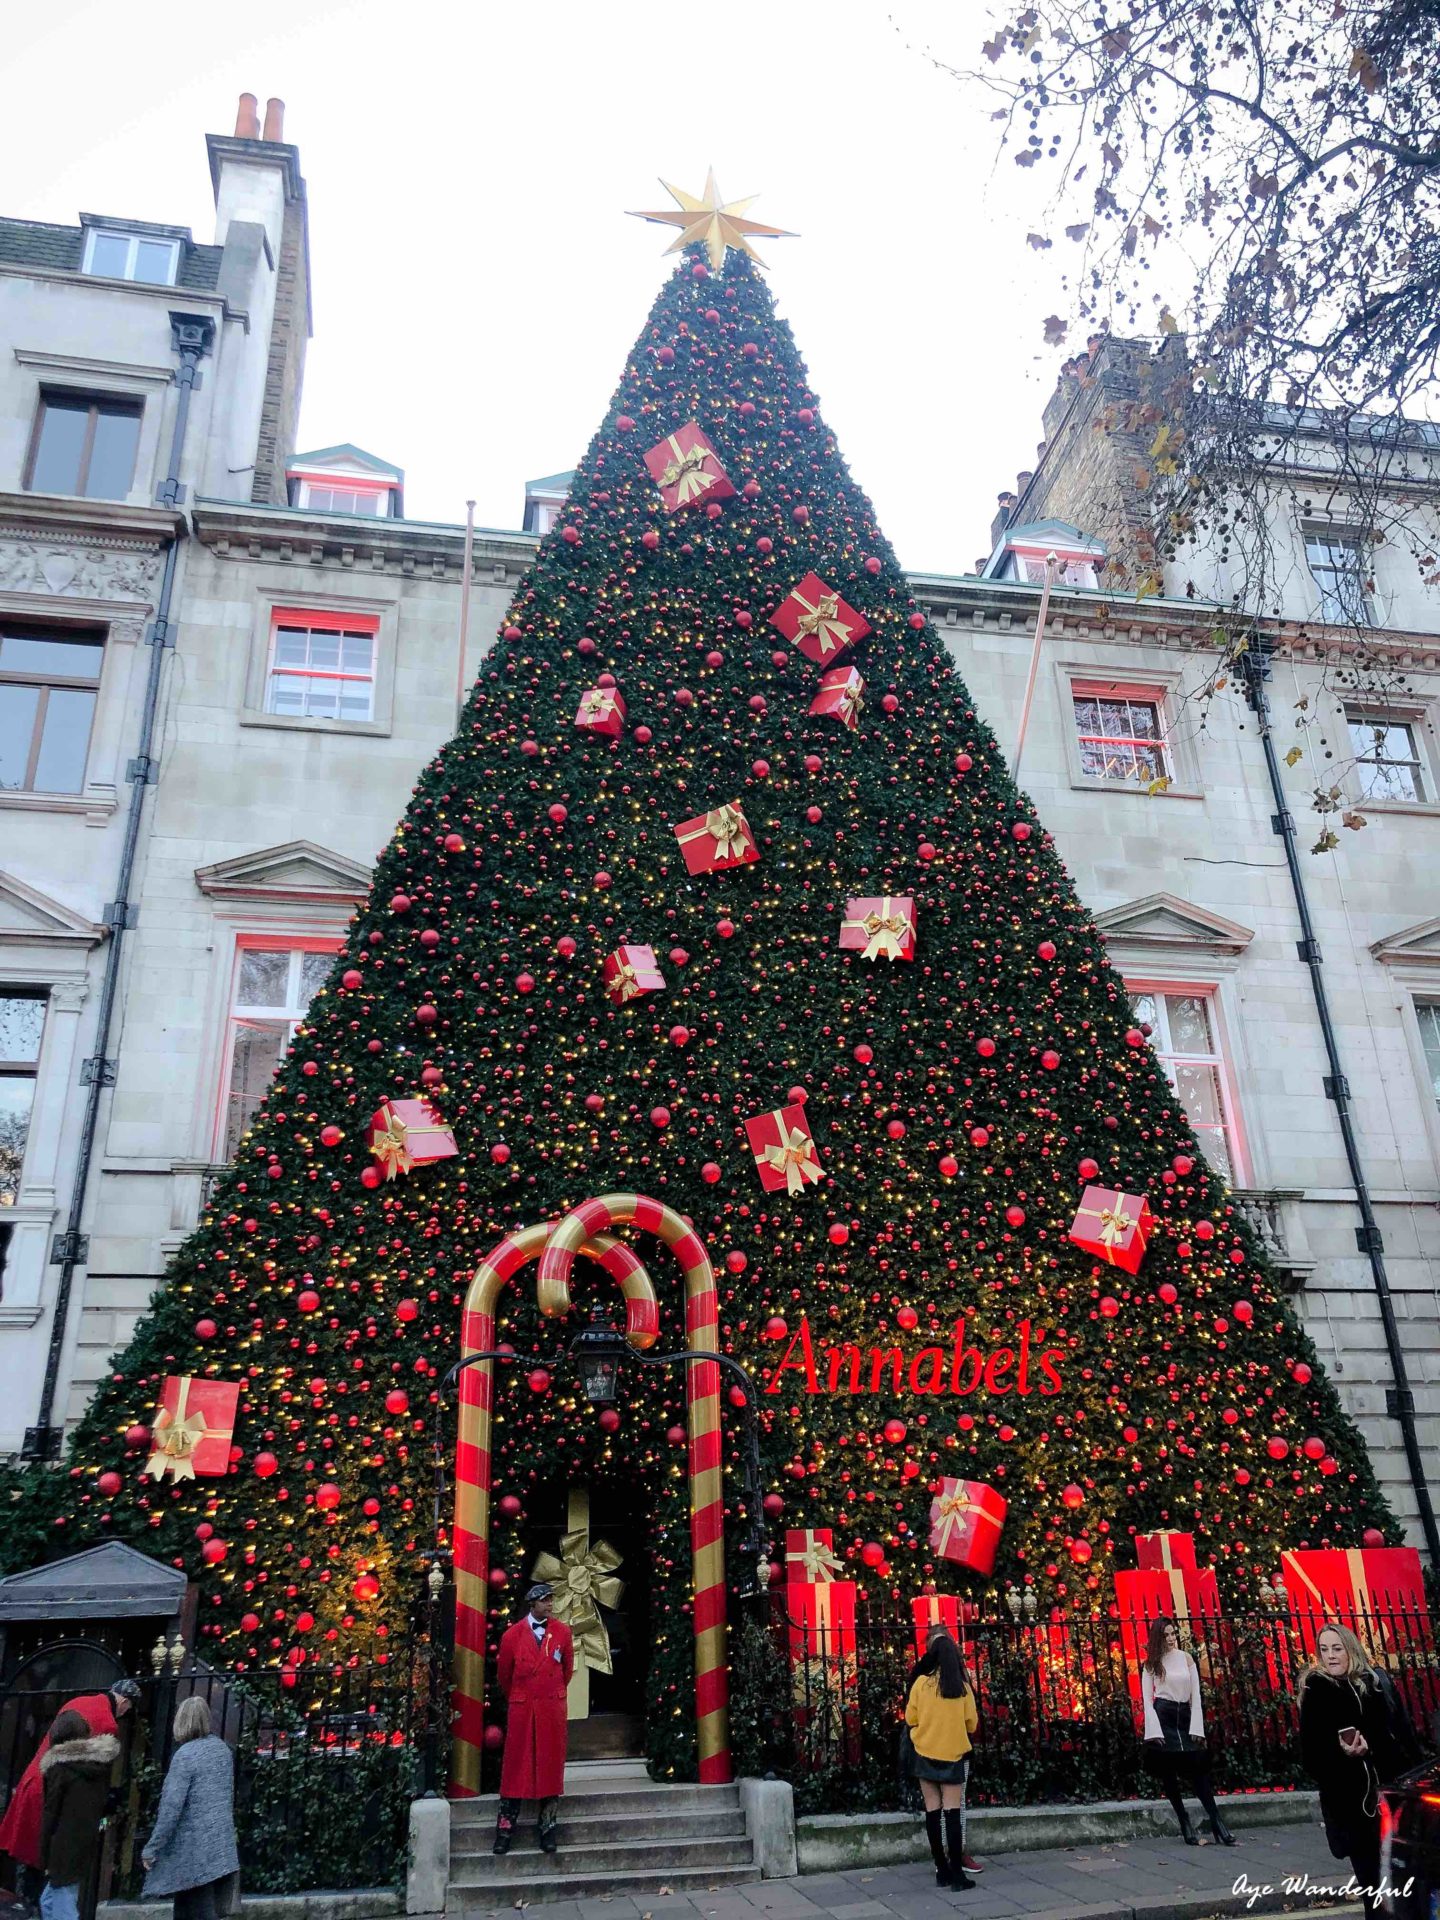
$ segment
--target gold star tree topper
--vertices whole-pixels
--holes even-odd
[[[764,265],[749,243],[748,236],[795,237],[791,232],[742,217],[757,195],[726,203],[721,199],[713,171],[709,169],[703,198],[698,198],[662,180],[661,184],[677,203],[677,210],[637,212],[632,216],[680,228],[679,236],[666,253],[679,252],[693,243],[704,242],[713,270],[721,272],[726,249],[733,249]]]

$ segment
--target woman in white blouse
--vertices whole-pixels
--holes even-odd
[[[1227,1846],[1236,1844],[1215,1803],[1206,1749],[1200,1679],[1193,1656],[1181,1648],[1175,1620],[1161,1617],[1151,1623],[1141,1677],[1144,1718],[1143,1735],[1148,1755],[1156,1767],[1187,1844],[1200,1844],[1184,1804],[1182,1784],[1188,1781],[1204,1809],[1216,1841]]]

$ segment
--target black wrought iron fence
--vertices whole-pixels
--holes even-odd
[[[143,1679],[141,1700],[121,1724],[122,1752],[93,1899],[134,1897],[144,1878],[140,1851],[154,1821],[164,1774],[173,1750],[173,1719],[180,1701],[197,1694],[210,1706],[213,1730],[234,1749],[236,1767],[235,1811],[244,1886],[252,1892],[397,1885],[405,1866],[409,1803],[418,1789],[428,1711],[429,1664],[422,1644],[388,1664],[190,1670]],[[57,1691],[0,1693],[0,1807],[10,1796],[67,1694]]]
[[[956,1623],[980,1711],[968,1792],[973,1805],[1152,1797],[1156,1790],[1141,1744],[1140,1672],[1144,1629],[1108,1616],[1065,1614],[1050,1620],[975,1614]],[[791,1778],[802,1810],[899,1806],[909,1799],[896,1760],[904,1703],[919,1651],[916,1624],[908,1613],[820,1627],[790,1618],[782,1600],[768,1627],[737,1636],[742,1688],[739,1741],[745,1762]],[[1207,1736],[1221,1790],[1271,1790],[1310,1785],[1298,1758],[1298,1686],[1313,1651],[1313,1630],[1293,1615],[1275,1613],[1196,1618],[1183,1635],[1201,1675]],[[1395,1679],[1423,1741],[1440,1706],[1440,1659],[1424,1616],[1381,1613],[1361,1621],[1362,1637]]]

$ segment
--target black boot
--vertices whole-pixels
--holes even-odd
[[[937,1885],[948,1888],[951,1884],[951,1873],[942,1838],[942,1815],[940,1810],[926,1811],[925,1820],[926,1832],[935,1865]]]
[[[1235,1838],[1221,1816],[1214,1798],[1213,1787],[1207,1775],[1196,1780],[1196,1791],[1209,1822],[1215,1840],[1226,1847],[1236,1845]]]
[[[539,1846],[544,1853],[556,1853],[558,1845],[558,1798],[553,1797],[545,1800],[540,1805],[537,1825]]]
[[[1178,1809],[1178,1816],[1182,1838],[1187,1845],[1199,1845],[1199,1837],[1191,1821],[1187,1811],[1182,1804]]]
[[[946,1843],[949,1859],[950,1885],[957,1890],[972,1890],[976,1884],[966,1871],[963,1862],[963,1814],[960,1808],[946,1808],[944,1812]]]
[[[517,1799],[503,1797],[500,1801],[495,1835],[492,1852],[496,1855],[503,1855],[509,1851],[520,1804]]]

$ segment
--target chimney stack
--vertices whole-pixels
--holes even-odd
[[[272,97],[267,100],[264,124],[263,139],[268,142],[282,143],[284,138],[283,126],[285,103],[280,98]]]
[[[234,137],[242,139],[258,139],[260,135],[260,125],[257,112],[257,99],[254,94],[246,92],[239,95]]]

